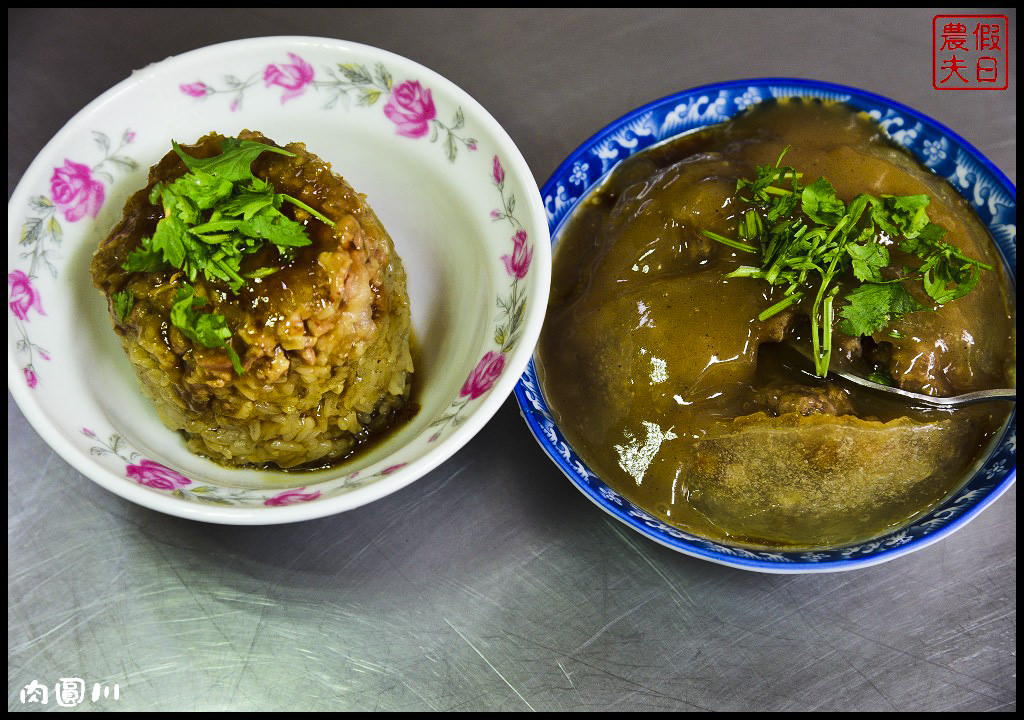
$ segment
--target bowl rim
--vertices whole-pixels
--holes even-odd
[[[11,260],[12,205],[28,193],[27,182],[40,173],[49,157],[84,120],[118,96],[148,82],[154,74],[182,60],[237,50],[248,52],[263,46],[293,49],[301,45],[359,53],[376,60],[389,61],[415,71],[417,79],[426,81],[460,101],[464,114],[479,126],[479,131],[493,140],[506,177],[514,177],[524,192],[515,205],[534,243],[530,269],[532,280],[525,290],[529,305],[519,340],[506,357],[504,370],[484,396],[477,398],[458,426],[406,466],[359,488],[310,501],[285,505],[225,506],[192,502],[146,488],[93,462],[86,451],[72,444],[26,387],[17,364],[13,340],[8,339],[8,389],[24,417],[45,443],[82,475],[122,498],[146,508],[182,518],[222,524],[255,525],[290,523],[333,515],[365,505],[405,487],[435,469],[466,445],[490,420],[509,396],[530,358],[541,329],[550,286],[550,235],[535,176],[512,138],[491,113],[468,92],[446,77],[413,59],[368,44],[335,38],[299,35],[272,35],[230,40],[189,49],[154,62],[132,72],[76,111],[39,151],[16,184],[8,204],[9,264]],[[279,488],[282,492],[302,485],[297,483]]]
[[[929,125],[949,137],[966,150],[1002,184],[1015,201],[1017,189],[1011,180],[968,141],[944,124],[907,105],[883,95],[851,86],[831,82],[799,77],[765,76],[714,82],[692,87],[651,100],[627,112],[606,124],[583,141],[560,163],[541,187],[542,196],[556,177],[562,174],[597,140],[606,136],[608,131],[669,102],[672,98],[715,90],[756,85],[784,85],[853,94],[886,105]]]
[[[515,389],[515,395],[521,414],[536,442],[574,486],[596,505],[614,518],[652,540],[680,553],[737,569],[773,574],[803,574],[837,572],[864,568],[892,560],[933,544],[962,528],[1005,493],[1016,481],[1016,461],[1003,477],[982,499],[935,531],[863,557],[822,561],[790,560],[776,562],[711,550],[696,545],[682,544],[683,539],[659,532],[636,516],[614,507],[599,491],[580,479],[568,458],[546,441],[543,430],[533,417],[531,392],[537,395],[546,403],[539,381],[532,385],[536,375],[535,357],[530,362]],[[647,102],[609,122],[585,139],[560,163],[541,187],[542,198],[554,196],[559,180],[578,161],[614,131],[677,98],[690,97],[709,92],[743,87],[776,85],[850,95],[890,108],[932,128],[940,134],[949,138],[986,169],[1016,204],[1016,188],[1006,175],[965,139],[942,123],[904,104],[877,93],[837,83],[797,77],[765,76],[709,83],[681,90]],[[552,247],[556,244],[557,236],[579,202],[603,182],[620,162],[645,146],[618,159],[597,179],[586,186],[560,216],[548,215]],[[1003,444],[1008,434],[1016,432],[1016,407],[1015,403],[1008,419],[992,440],[990,454]],[[1015,293],[1016,287],[1016,268],[999,248]],[[723,548],[728,544],[708,540],[680,529],[679,532]],[[663,138],[658,143],[686,132],[716,124],[709,122]],[[901,528],[896,528],[876,537],[885,538]],[[662,527],[671,527],[657,518],[649,517]],[[937,509],[954,498],[954,494],[931,510]],[[599,476],[585,468],[589,475],[601,482]],[[780,552],[815,552],[811,549]],[[752,552],[772,552],[753,548]]]

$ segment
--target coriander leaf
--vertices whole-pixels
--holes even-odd
[[[274,188],[272,184],[257,176],[253,176],[248,185],[248,189],[254,192],[264,192],[269,191],[274,192]]]
[[[254,279],[266,277],[279,271],[282,268],[268,267],[261,267],[245,274],[246,278]]]
[[[930,202],[927,195],[894,196],[890,195],[882,195],[882,202],[873,205],[872,217],[877,224],[893,237],[899,236],[910,239],[916,238],[921,231],[930,223],[926,210]]]
[[[212,208],[218,203],[231,195],[233,188],[232,182],[224,178],[215,176],[201,170],[197,169],[184,175],[171,184],[170,188],[175,194],[187,198],[199,209],[204,210]]]
[[[207,304],[206,299],[194,294],[194,288],[185,284],[176,293],[170,313],[171,322],[188,338],[208,348],[225,350],[230,358],[233,368],[238,375],[244,374],[239,357],[228,342],[232,334],[223,315],[213,313],[204,313],[198,310]]]
[[[155,272],[164,267],[163,253],[153,246],[151,237],[143,237],[138,248],[129,253],[122,265],[122,269],[128,272]]]
[[[274,208],[265,208],[249,220],[240,225],[239,230],[248,236],[266,239],[278,247],[299,247],[309,245],[313,242],[306,233],[304,227],[296,221],[292,220]]]
[[[922,274],[922,283],[929,296],[939,304],[944,304],[964,296],[975,286],[980,277],[981,265],[970,261],[962,262],[960,258],[941,253],[937,253],[918,269]]]
[[[246,220],[250,219],[257,213],[267,207],[275,206],[276,193],[272,189],[256,192],[247,191],[239,193],[219,205],[216,209],[223,215],[235,216],[240,215]]]
[[[124,291],[116,292],[112,294],[113,306],[118,322],[123,323],[127,316],[130,312],[134,304],[134,293],[129,289]]]
[[[821,178],[804,188],[801,195],[802,209],[807,216],[815,222],[825,225],[835,225],[846,212],[846,206],[837,196],[834,188],[825,178]]]
[[[221,145],[221,154],[208,158],[195,158],[187,154],[176,141],[172,141],[173,148],[191,172],[199,170],[234,183],[252,179],[251,164],[261,153],[269,151],[291,157],[295,154],[282,148],[250,140],[238,140],[234,138],[226,138]]]
[[[160,203],[163,208],[165,218],[174,216],[187,225],[196,224],[200,215],[200,209],[186,196],[178,192],[173,184],[169,186],[162,186],[160,196]]]
[[[925,309],[925,307],[915,300],[899,282],[892,283],[866,283],[846,294],[845,299],[849,302],[838,313],[843,319],[840,325],[840,331],[852,336],[869,336],[887,327],[905,314]]]
[[[183,238],[188,232],[188,226],[177,215],[170,215],[161,220],[157,225],[152,240],[153,247],[160,250],[165,261],[173,267],[179,269],[183,266],[186,254]]]
[[[882,282],[881,269],[888,266],[890,261],[887,247],[880,243],[871,241],[863,245],[855,244],[848,245],[846,250],[852,260],[852,267],[855,277],[860,280],[868,282]]]
[[[942,239],[947,233],[946,229],[939,225],[933,223],[929,223],[922,228],[913,238],[906,237],[900,241],[899,248],[904,252],[916,255],[923,258],[931,251],[942,243]]]
[[[982,269],[991,271],[993,267],[967,257],[956,247],[942,240],[947,230],[933,223],[928,223],[919,231],[915,237],[902,240],[899,246],[901,250],[915,255],[923,261],[916,271],[921,277],[922,284],[929,296],[939,304],[944,304],[964,296],[975,286],[980,277]]]
[[[184,270],[190,281],[194,282],[200,272],[205,272],[209,264],[212,249],[190,232],[187,232],[180,238],[186,249],[186,257],[183,265],[180,269]]]

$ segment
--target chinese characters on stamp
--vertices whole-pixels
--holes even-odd
[[[933,19],[933,88],[941,90],[970,90],[987,89],[1004,90],[1008,88],[1008,21],[1005,15],[936,15]]]

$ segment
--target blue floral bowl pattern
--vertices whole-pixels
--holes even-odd
[[[941,124],[912,109],[878,95],[840,85],[800,79],[770,78],[726,82],[687,90],[647,104],[618,119],[587,140],[560,165],[541,190],[553,243],[557,243],[559,231],[580,200],[598,186],[618,162],[652,145],[693,130],[724,121],[753,105],[772,98],[805,97],[846,102],[875,118],[896,142],[908,149],[919,161],[947,180],[968,201],[988,227],[1006,262],[1015,292],[1016,272],[1016,189],[1009,179],[966,141]],[[778,573],[827,572],[859,568],[893,559],[942,539],[971,520],[1009,488],[1016,478],[1016,416],[1015,411],[985,462],[958,492],[911,524],[870,541],[851,546],[811,551],[767,551],[714,542],[667,525],[634,505],[604,484],[572,449],[553,420],[531,360],[514,391],[525,421],[542,448],[580,491],[608,513],[649,538],[685,554],[742,569]]]

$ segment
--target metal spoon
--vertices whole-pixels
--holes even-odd
[[[855,384],[872,390],[899,396],[918,403],[948,408],[989,401],[1016,401],[1016,388],[1005,388],[976,391],[954,396],[942,397],[921,394],[877,383],[841,367],[833,362],[829,368],[829,373]],[[784,342],[780,343],[792,350],[794,355],[810,368],[811,373],[814,374],[814,360],[811,350],[799,342]]]

